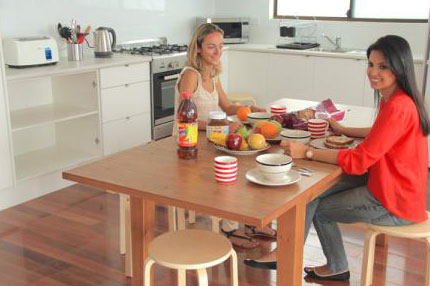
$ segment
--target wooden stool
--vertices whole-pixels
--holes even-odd
[[[373,270],[375,247],[375,239],[378,234],[384,234],[399,237],[424,240],[427,244],[426,257],[426,278],[425,286],[430,286],[430,220],[428,219],[424,223],[402,226],[388,226],[368,225],[369,228],[366,234],[364,248],[361,279],[361,286],[368,286],[372,284],[373,274]],[[430,213],[427,211],[428,217]]]
[[[250,94],[244,93],[229,93],[228,96],[229,101],[233,104],[238,105],[256,105],[256,101],[254,97]]]
[[[197,270],[199,286],[208,286],[208,280],[206,268],[214,266],[223,262],[231,257],[230,267],[231,269],[231,286],[238,286],[238,279],[237,256],[229,240],[223,236],[210,231],[204,230],[189,229],[172,232],[168,232],[157,237],[150,243],[148,251],[148,257],[145,262],[144,271],[144,275],[145,279],[144,286],[150,286],[151,278],[151,266],[156,263],[165,267],[178,270],[178,286],[186,286],[186,270]]]

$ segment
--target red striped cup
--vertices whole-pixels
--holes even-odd
[[[270,108],[270,112],[273,114],[279,114],[277,115],[284,114],[287,112],[287,109],[285,105],[272,105]]]
[[[226,184],[230,184],[235,182],[237,178],[238,165],[237,158],[232,156],[219,156],[214,158],[214,164],[215,180],[219,183]]]

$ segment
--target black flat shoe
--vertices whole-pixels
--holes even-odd
[[[246,265],[251,267],[265,269],[269,269],[276,270],[277,265],[276,261],[262,261],[251,259],[245,259],[244,262]]]
[[[341,273],[329,275],[322,275],[324,276],[317,274],[314,270],[306,269],[305,267],[305,272],[306,272],[308,277],[318,280],[322,280],[341,281],[348,281],[350,278],[350,273],[351,272],[347,271]]]

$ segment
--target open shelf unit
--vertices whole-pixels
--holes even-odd
[[[16,180],[28,179],[51,172],[57,171],[102,156],[102,150],[100,142],[100,122],[97,80],[97,71],[86,71],[81,73],[67,74],[12,80],[8,81],[8,90],[14,161]]]

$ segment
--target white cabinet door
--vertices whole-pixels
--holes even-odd
[[[101,98],[103,122],[119,119],[146,112],[150,112],[150,96],[149,92],[150,88],[150,84],[149,80],[144,82],[134,83],[111,88],[103,89],[101,91]]]
[[[143,144],[151,141],[151,117],[149,112],[123,119],[113,121],[103,124],[104,142],[104,154],[107,155]]]
[[[0,189],[9,187],[13,185],[13,179],[12,160],[10,150],[9,130],[8,125],[8,118],[6,104],[6,93],[5,95],[6,87],[6,83],[4,75],[4,66],[2,60],[2,51],[0,45]]]
[[[308,98],[312,100],[319,101],[330,98],[336,103],[343,104],[362,106],[363,102],[364,85],[366,66],[367,61],[363,60],[341,58],[323,57],[314,57],[314,71],[313,98]]]
[[[283,98],[306,99],[312,100],[312,83],[314,79],[314,69],[313,58],[309,56],[293,55],[271,54],[270,53],[267,83],[268,81],[267,90],[267,103]]]
[[[253,95],[256,99],[258,105],[262,105],[269,101],[266,100],[267,92],[267,73],[269,53],[248,52],[238,51],[229,51],[228,67],[229,89],[229,93],[247,93]]]
[[[100,70],[100,82],[101,88],[104,88],[117,86],[136,82],[145,81],[150,81],[149,63],[141,63],[139,64],[134,64],[112,67],[108,68],[104,68]]]

